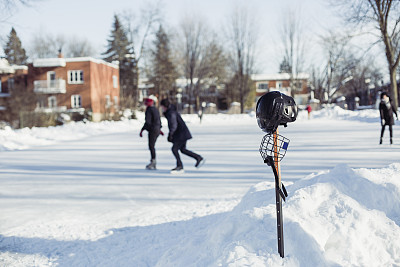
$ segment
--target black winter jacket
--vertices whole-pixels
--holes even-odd
[[[146,130],[149,132],[160,133],[161,125],[160,115],[158,110],[157,108],[153,106],[150,106],[146,108],[145,115],[145,122],[143,128],[142,126],[142,130]]]
[[[394,107],[391,102],[390,108],[388,108],[386,104],[382,101],[381,102],[379,106],[381,120],[384,119],[385,121],[384,125],[394,125],[394,118],[393,113],[395,113],[397,118],[397,114],[396,111]]]
[[[168,109],[164,112],[164,116],[167,118],[168,122],[169,132],[169,136],[172,137],[172,141],[173,143],[186,141],[192,138],[192,136],[188,128],[178,112],[177,111],[174,105],[171,104]]]

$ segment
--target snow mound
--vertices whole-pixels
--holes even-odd
[[[400,164],[396,163],[382,169],[352,169],[345,165],[339,165],[329,172],[310,175],[288,187],[289,195],[287,202],[283,204],[284,224],[285,258],[280,258],[277,251],[276,228],[275,191],[271,182],[262,182],[252,187],[242,200],[232,211],[189,220],[149,226],[118,229],[113,229],[110,236],[97,241],[94,245],[82,251],[65,251],[66,254],[74,254],[74,257],[64,258],[61,265],[70,266],[80,262],[85,254],[90,253],[92,259],[96,258],[97,263],[105,265],[112,264],[120,266],[297,266],[396,266],[400,264],[400,171]],[[108,259],[105,255],[120,255],[117,259]],[[100,253],[107,247],[107,253]]]
[[[400,164],[396,163],[384,169],[352,169],[345,165],[339,165],[329,172],[312,175],[288,187],[289,197],[283,206],[285,245],[285,259],[280,258],[277,252],[276,229],[275,192],[272,184],[268,182],[257,184],[244,196],[240,204],[230,212],[192,220],[160,226],[162,240],[169,240],[159,251],[165,252],[153,263],[157,266],[330,266],[391,266],[400,264],[400,191]],[[173,231],[182,228],[182,232]],[[186,257],[181,255],[191,255]]]
[[[400,183],[400,164],[393,164],[386,168],[377,170],[369,169],[351,169],[345,165],[339,165],[330,172],[311,176],[288,187],[289,197],[283,208],[286,257],[282,260],[277,253],[276,229],[275,192],[270,183],[257,184],[244,197],[239,205],[231,212],[179,223],[185,225],[182,233],[177,232],[164,238],[175,240],[167,245],[168,249],[160,249],[165,252],[155,264],[159,266],[252,266],[256,265],[271,266],[389,266],[400,264]],[[168,232],[174,228],[173,223],[169,228]],[[186,254],[191,257],[181,257]]]

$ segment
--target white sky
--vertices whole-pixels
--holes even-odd
[[[327,29],[337,27],[339,19],[333,15],[332,9],[327,6],[326,0],[304,0],[300,1],[292,0],[273,1],[261,0],[234,1],[229,0],[163,0],[162,2],[165,24],[170,27],[178,27],[179,22],[186,13],[195,14],[205,18],[209,23],[211,28],[221,33],[222,25],[235,4],[245,5],[253,12],[255,17],[258,18],[260,33],[259,59],[261,71],[271,73],[277,72],[281,56],[276,49],[276,45],[279,41],[279,36],[276,32],[282,20],[282,14],[292,6],[300,8],[305,27],[311,36],[315,37]],[[148,1],[135,0],[131,1],[125,0],[115,0],[111,1],[103,0],[36,0],[32,7],[19,7],[7,21],[0,24],[0,36],[4,40],[14,25],[25,49],[29,50],[29,43],[35,34],[42,32],[55,36],[60,34],[67,38],[72,37],[86,38],[96,48],[98,53],[104,52],[107,39],[111,30],[114,13],[118,14],[124,11],[131,11],[138,14],[140,10]]]

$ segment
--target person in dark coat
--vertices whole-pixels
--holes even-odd
[[[165,134],[161,130],[161,124],[160,115],[158,109],[154,105],[154,100],[150,98],[146,98],[143,103],[147,106],[145,113],[145,122],[140,132],[140,137],[144,136],[143,135],[143,131],[146,130],[148,131],[148,144],[151,156],[150,164],[146,165],[146,169],[150,169],[152,170],[156,169],[156,159],[155,144],[157,139],[160,134],[163,135]]]
[[[205,161],[203,157],[187,149],[186,146],[187,140],[191,139],[192,136],[188,128],[178,112],[177,111],[175,106],[170,103],[168,99],[163,99],[160,104],[164,112],[164,116],[167,118],[169,131],[168,137],[168,141],[173,143],[172,152],[176,159],[176,167],[171,171],[179,171],[183,170],[183,164],[180,158],[179,150],[184,154],[195,159],[196,160],[195,167],[200,167]]]
[[[382,144],[382,141],[386,125],[390,126],[389,127],[390,137],[390,144],[394,144],[392,139],[393,135],[393,130],[392,126],[394,125],[394,119],[393,112],[396,116],[398,120],[398,116],[395,108],[392,104],[388,95],[385,91],[381,95],[381,101],[379,105],[379,107],[381,122],[382,127],[381,129],[380,144]]]

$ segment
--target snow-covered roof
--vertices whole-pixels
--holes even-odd
[[[1,58],[0,61],[0,74],[7,74],[14,73],[15,71],[9,64],[7,60],[3,58]]]
[[[28,68],[27,66],[21,65],[10,65],[6,58],[1,58],[0,61],[0,74],[11,74],[15,73],[16,70],[27,70]]]
[[[119,65],[115,63],[110,63],[105,61],[101,59],[98,59],[90,57],[77,57],[73,58],[65,58],[66,62],[79,62],[90,61],[98,64],[102,64],[118,69],[119,67]]]
[[[33,62],[33,66],[36,67],[65,67],[66,63],[73,62],[81,62],[90,61],[99,64],[103,64],[109,66],[113,68],[117,69],[120,67],[116,64],[107,62],[101,59],[97,59],[90,57],[77,57],[73,58],[47,58],[35,59]]]
[[[251,77],[253,81],[260,81],[279,80],[289,80],[290,78],[290,74],[288,73],[279,73],[275,74],[252,74]],[[293,77],[296,79],[307,79],[309,78],[309,74],[307,73],[299,73]]]
[[[39,58],[41,59],[37,59],[33,60],[33,66],[36,67],[65,67],[66,65],[66,60],[63,58]]]

